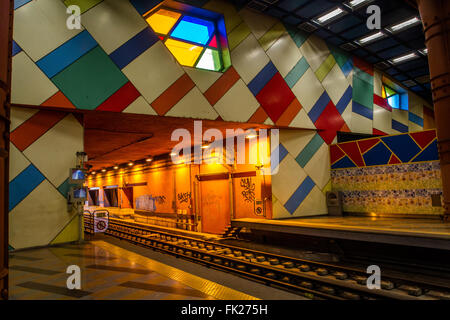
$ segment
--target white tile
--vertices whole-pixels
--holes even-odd
[[[49,0],[35,0],[14,11],[14,39],[25,52],[35,61],[40,59],[82,31],[85,28],[70,30],[67,27],[66,22],[69,16],[66,12],[67,8],[61,1]]]
[[[323,78],[322,84],[331,99],[335,105],[337,104],[348,87],[348,84],[346,79],[338,64],[336,63],[324,79]]]
[[[11,107],[11,112],[10,119],[11,117],[10,129],[11,133],[14,130],[23,123],[30,118],[40,110],[36,109],[28,108],[15,107]]]
[[[351,130],[351,126],[352,110],[352,99],[348,104],[347,106],[342,113],[341,116],[344,120],[349,129]]]
[[[124,68],[122,70],[123,72],[149,103],[151,103],[174,82],[184,73],[183,70],[175,60],[163,43],[157,42]]]
[[[326,204],[326,197],[316,185],[314,187],[305,199],[293,214],[292,216],[304,216],[323,215],[329,213]]]
[[[89,32],[105,51],[108,55],[145,28],[148,25],[129,1],[105,0],[81,15],[81,19],[82,23]]]
[[[52,184],[57,187],[67,179],[69,168],[74,167],[76,163],[76,152],[84,150],[84,141],[83,128],[73,115],[69,114],[43,135],[23,152],[26,157],[35,165]]]
[[[302,55],[300,51],[288,33],[284,33],[270,48],[267,52],[267,54],[277,69],[284,78],[286,76],[302,57]]]
[[[294,93],[304,109],[308,113],[317,101],[324,91],[323,87],[310,67],[301,78],[294,86],[291,91]]]
[[[306,177],[307,176],[305,172],[296,161],[289,153],[280,163],[278,173],[272,176],[272,192],[279,200],[283,205],[288,201],[291,196]]]
[[[27,55],[23,51],[13,57],[12,62],[12,76],[11,101],[12,103],[29,105],[39,105],[56,93],[58,89]]]
[[[385,133],[389,134],[391,133],[392,125],[392,113],[388,110],[376,105],[374,105],[373,114],[373,125],[374,129],[380,130]]]
[[[327,46],[323,40],[318,38],[319,37],[311,36],[301,45],[300,49],[303,55],[314,72],[316,71],[327,58],[329,56],[330,52]]]
[[[297,157],[298,155],[311,140],[316,134],[316,131],[308,130],[296,130],[280,129],[279,139],[280,141],[286,149],[293,157]]]
[[[257,39],[261,38],[277,21],[276,19],[267,15],[260,14],[245,8],[238,13],[243,19],[250,29],[251,31]]]
[[[156,111],[152,108],[148,102],[141,96],[134,101],[125,109],[121,112],[128,113],[142,114],[153,115],[157,115]]]
[[[244,81],[247,85],[262,69],[270,60],[257,40],[251,33],[247,38],[240,43],[231,53],[231,58],[233,66],[239,74]]]
[[[275,196],[272,196],[272,209],[273,207],[272,218],[274,219],[287,218],[293,216],[287,210],[280,202]]]
[[[372,120],[371,120],[356,113],[352,112],[351,124],[350,128],[352,132],[357,133],[361,133],[372,134],[373,132],[373,125]]]
[[[409,122],[408,129],[409,132],[423,131],[423,127],[420,126],[413,122]]]
[[[231,121],[246,122],[254,113],[259,107],[259,103],[242,80],[238,80],[233,86],[214,106],[214,108],[225,121]]]
[[[222,74],[223,73],[210,71],[187,67],[183,67],[185,71],[193,81],[199,89],[201,92],[205,92],[211,85],[219,79]]]
[[[327,144],[323,144],[319,149],[313,156],[304,169],[318,187],[322,190],[331,178],[330,169],[330,159],[329,148]]]
[[[382,96],[382,74],[380,71],[376,70],[374,70],[374,75],[373,79],[374,85],[374,94],[379,95],[377,96]]]
[[[348,85],[352,86],[353,88],[353,70],[351,70],[349,74],[348,74],[346,78],[347,80]]]
[[[190,91],[174,106],[165,114],[166,116],[181,117],[193,118],[204,119],[208,119],[215,120],[218,116],[217,112],[214,109],[209,103],[201,92],[195,87]]]
[[[271,126],[275,125],[275,124],[272,119],[271,120],[269,116],[264,122],[264,124],[269,125],[273,125]]]
[[[392,109],[392,119],[397,121],[407,126],[409,121],[409,115],[407,110]]]
[[[228,3],[227,1],[217,0],[209,0],[203,7],[203,8],[216,12],[222,13],[224,17],[226,30],[229,32],[242,22],[241,18],[238,14],[233,3]]]
[[[412,94],[409,94],[408,96],[409,100],[408,107],[409,107],[409,111],[422,118],[423,118],[423,111],[424,105],[421,99],[416,96]]]
[[[37,187],[9,213],[9,243],[16,249],[48,245],[58,234],[70,220],[73,214],[67,212],[67,200],[46,180],[45,180]],[[68,168],[65,175],[68,176]]]
[[[18,175],[27,167],[31,164],[30,163],[26,158],[14,145],[15,144],[10,143],[9,167],[9,181],[11,181]]]

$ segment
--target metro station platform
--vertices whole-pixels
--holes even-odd
[[[281,233],[324,238],[350,240],[419,247],[450,250],[450,223],[445,223],[439,219],[396,218],[347,216],[340,217],[318,216],[292,219],[274,220],[253,219],[249,218],[232,220],[232,227],[244,227],[253,231],[260,232],[268,232]]]
[[[10,255],[10,300],[71,300],[76,299],[99,300],[116,300],[120,299],[147,300],[201,300],[222,299],[253,300],[258,298],[189,273],[104,241],[93,241],[80,244],[70,244],[59,246],[15,252]],[[78,265],[81,270],[81,289],[68,290],[66,284],[67,279],[70,275],[65,272],[69,265]]]

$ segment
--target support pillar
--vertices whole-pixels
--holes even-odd
[[[10,99],[11,77],[12,27],[14,0],[0,1],[0,191],[0,286],[0,300],[8,299],[8,210],[9,160],[9,144],[10,114]]]
[[[428,50],[428,56],[432,93],[435,115],[435,121],[437,130],[439,157],[440,159],[445,211],[444,217],[448,222],[450,215],[450,1],[446,0],[417,0],[418,5],[424,29],[426,45]]]

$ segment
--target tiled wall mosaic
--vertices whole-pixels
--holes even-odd
[[[441,175],[436,142],[436,134],[434,130],[426,131],[344,143],[330,146],[332,168],[331,175],[332,189],[343,193],[343,199],[344,211],[349,212],[365,213],[369,212],[389,214],[443,214],[443,206],[432,206],[432,195],[442,195],[442,188]]]

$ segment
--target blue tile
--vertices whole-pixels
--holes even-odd
[[[140,14],[142,15],[149,11],[157,5],[163,1],[161,0],[130,0],[131,3]]]
[[[362,116],[371,120],[373,120],[373,109],[370,109],[360,104],[355,101],[353,101],[352,104],[352,112],[356,113]]]
[[[293,214],[295,211],[309,194],[315,185],[311,178],[308,175],[305,179],[285,204],[284,207],[291,213],[289,214]]]
[[[26,4],[32,0],[14,0],[14,10],[15,10]]]
[[[132,61],[158,41],[159,39],[153,31],[148,27],[147,27],[125,43],[120,47],[110,54],[110,57],[120,70],[121,69],[128,65]]]
[[[325,91],[317,101],[313,107],[311,109],[308,114],[308,115],[314,124],[315,123],[322,113],[330,101],[330,99],[326,91]]]
[[[68,193],[71,187],[71,185],[69,183],[69,179],[67,179],[57,188],[60,193],[66,198],[67,198]]]
[[[410,121],[422,127],[423,127],[424,121],[421,117],[418,116],[413,113],[409,112],[409,121]]]
[[[271,172],[275,172],[276,167],[279,165],[286,156],[288,153],[288,152],[284,146],[280,143],[279,144],[275,150],[271,153]],[[278,164],[275,160],[275,156],[278,152]]]
[[[53,77],[98,45],[96,41],[91,36],[88,31],[85,30],[80,33],[41,59],[36,63],[39,67],[49,78]]]
[[[381,138],[395,155],[403,162],[408,162],[416,155],[422,150],[417,144],[407,133],[403,135],[387,136]]]
[[[392,120],[392,129],[396,130],[402,133],[404,133],[408,132],[408,126],[405,125],[393,119]]]
[[[346,77],[347,77],[349,73],[353,70],[353,63],[351,59],[350,59],[343,65],[342,65],[341,69],[345,76]]]
[[[9,183],[9,212],[13,209],[37,187],[45,178],[37,168],[31,164],[26,168],[17,176]]]
[[[18,44],[13,40],[12,51],[12,56],[14,56],[18,53],[22,51],[22,50]]]
[[[439,160],[438,150],[437,143],[437,139],[435,139],[432,143],[425,148],[418,156],[411,161],[412,162],[431,161]]]
[[[349,86],[344,93],[341,98],[336,105],[336,107],[340,114],[342,114],[343,113],[350,102],[352,98],[352,88],[353,87]]]
[[[296,158],[297,163],[303,168],[304,168],[314,155],[317,152],[324,142],[324,141],[320,136],[320,135],[316,133],[315,135],[308,143],[298,155]]]
[[[251,92],[256,96],[272,78],[278,71],[275,67],[272,62],[269,62],[255,77],[249,84],[248,86]]]
[[[392,154],[382,142],[380,142],[364,154],[363,155],[363,156],[366,166],[383,165],[388,163]]]
[[[356,166],[353,161],[352,162],[348,156],[346,156],[344,157],[335,163],[331,166],[332,169],[349,168],[356,167]]]
[[[286,76],[285,79],[286,82],[289,86],[291,88],[294,86],[307,70],[309,67],[309,65],[306,60],[305,57],[302,57]]]

